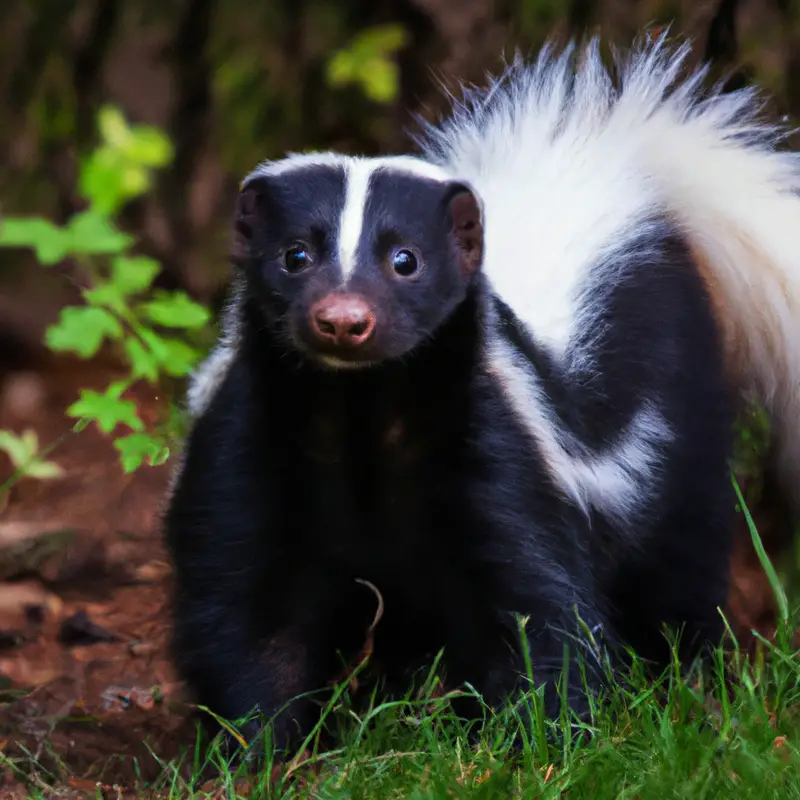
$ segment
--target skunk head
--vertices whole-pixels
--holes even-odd
[[[237,202],[231,260],[244,272],[249,294],[256,300],[267,329],[282,342],[309,359],[331,367],[364,366],[404,356],[430,337],[465,297],[483,258],[483,229],[479,199],[467,184],[449,179],[434,166],[408,157],[361,159],[332,155],[294,156],[257,168],[243,183]]]

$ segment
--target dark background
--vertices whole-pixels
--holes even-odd
[[[188,286],[198,297],[208,297],[225,274],[226,225],[238,179],[262,159],[282,155],[287,149],[326,148],[372,153],[406,150],[414,112],[433,118],[445,105],[438,79],[452,88],[455,80],[481,81],[486,70],[496,70],[504,53],[533,51],[549,35],[565,36],[601,32],[606,41],[625,45],[647,24],[673,23],[673,32],[693,38],[697,57],[713,57],[717,72],[732,71],[734,84],[743,76],[753,76],[766,88],[779,111],[797,116],[800,105],[800,2],[793,0],[334,0],[4,0],[0,19],[0,212],[40,214],[59,221],[77,208],[74,192],[77,156],[94,142],[96,109],[105,101],[118,105],[131,121],[158,125],[170,135],[177,151],[173,167],[161,174],[156,192],[126,208],[125,226],[142,237],[143,247],[165,263],[165,281]],[[325,79],[325,63],[359,31],[388,22],[401,24],[409,37],[399,56],[400,92],[388,105],[371,102],[358,87],[330,88]],[[53,320],[63,284],[54,271],[45,275],[3,252],[0,276],[0,325],[16,328]]]

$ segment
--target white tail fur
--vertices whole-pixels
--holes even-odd
[[[613,82],[594,39],[581,53],[577,72],[572,66],[573,46],[556,55],[552,46],[545,47],[536,62],[525,66],[518,60],[484,94],[470,90],[446,123],[428,128],[423,147],[430,158],[476,186],[488,209],[486,271],[497,289],[535,333],[557,346],[564,341],[563,326],[571,311],[565,305],[590,255],[586,249],[609,246],[637,225],[649,207],[665,207],[684,229],[711,294],[724,339],[731,374],[743,391],[766,407],[771,417],[778,450],[778,469],[790,497],[800,506],[800,155],[778,149],[785,130],[762,120],[759,96],[752,88],[726,94],[702,88],[707,69],[680,77],[691,48],[685,44],[671,51],[664,36],[635,47],[626,58],[617,57],[618,82]],[[520,231],[536,246],[534,274],[521,286],[518,256],[502,252],[506,239],[519,249]],[[551,285],[564,284],[557,298]]]

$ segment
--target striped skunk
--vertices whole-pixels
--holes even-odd
[[[735,505],[728,468],[734,415],[743,395],[767,406],[782,446],[777,463],[787,491],[796,498],[800,466],[800,209],[798,157],[778,147],[784,131],[762,120],[757,92],[704,90],[705,69],[683,75],[689,46],[669,47],[664,34],[618,57],[616,79],[603,64],[596,39],[582,49],[546,46],[533,63],[516,62],[485,90],[468,89],[447,120],[422,134],[422,155],[367,159],[328,153],[296,155],[260,165],[244,180],[236,206],[232,251],[234,285],[219,344],[193,378],[187,400],[194,419],[165,513],[165,534],[175,567],[174,650],[177,665],[199,701],[230,720],[256,709],[271,719],[275,746],[289,745],[311,729],[319,706],[297,696],[322,687],[358,652],[375,610],[374,585],[385,605],[371,657],[391,690],[443,648],[448,685],[468,682],[495,706],[519,687],[524,662],[514,615],[524,615],[535,680],[546,685],[546,711],[556,714],[565,643],[570,651],[565,696],[579,715],[603,680],[599,666],[581,675],[577,661],[599,664],[587,628],[659,665],[670,656],[664,628],[681,630],[681,656],[691,659],[722,633]]]

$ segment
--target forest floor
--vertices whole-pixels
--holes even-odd
[[[12,372],[3,382],[0,429],[35,429],[43,445],[65,436],[50,458],[62,467],[66,476],[53,481],[22,480],[13,487],[0,517],[0,752],[9,762],[26,755],[39,764],[44,772],[125,784],[150,779],[161,770],[150,751],[169,759],[180,744],[190,742],[192,731],[167,654],[169,627],[167,602],[170,571],[159,535],[158,520],[168,482],[169,466],[144,467],[132,475],[123,474],[110,439],[92,426],[75,435],[64,412],[82,387],[100,389],[109,382],[109,365],[48,358],[37,372]],[[139,401],[145,417],[156,401],[142,392]],[[3,480],[10,472],[10,464],[3,463]]]
[[[74,435],[63,412],[82,387],[102,388],[110,380],[110,366],[101,362],[82,362],[46,356],[34,371],[19,370],[0,376],[0,429],[35,429],[43,445],[66,435],[51,457],[64,469],[65,477],[51,481],[23,480],[14,486],[0,515],[0,798],[41,797],[136,797],[165,774],[165,765],[194,743],[195,726],[183,688],[174,675],[168,658],[170,570],[160,538],[159,521],[171,465],[123,474],[109,438],[92,427]],[[745,534],[738,541],[731,609],[740,634],[754,626],[771,635],[773,605],[769,587]],[[465,783],[462,756],[452,752],[462,772],[450,774],[441,794],[424,792],[416,796],[461,796],[461,791],[482,792],[481,776],[495,769],[483,757],[467,764],[472,778]],[[139,397],[145,415],[156,411],[157,400],[143,391]],[[411,796],[413,782],[402,791],[381,796]],[[10,464],[1,462],[0,482],[10,473]],[[429,757],[435,759],[439,741],[427,747]],[[380,755],[372,754],[370,764],[381,765]],[[408,746],[419,755],[419,738]],[[434,777],[429,762],[420,772]],[[539,790],[546,772],[538,770]],[[389,741],[396,751],[401,737]]]

